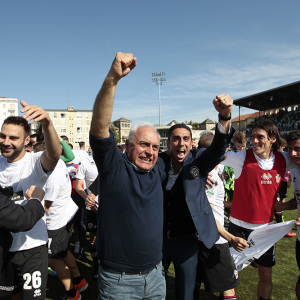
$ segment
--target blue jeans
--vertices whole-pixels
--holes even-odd
[[[165,299],[166,295],[166,286],[162,263],[160,263],[149,273],[145,275],[125,275],[125,273],[117,274],[112,273],[106,270],[99,266],[98,282],[99,292],[98,300],[106,300],[110,299],[119,300],[150,299],[156,300],[160,300]]]

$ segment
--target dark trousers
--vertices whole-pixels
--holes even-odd
[[[199,243],[197,238],[187,239],[179,239],[175,240],[169,239],[164,235],[163,250],[163,257],[162,261],[165,271],[167,271],[172,261],[174,266],[175,272],[175,284],[176,300],[189,300],[193,299],[193,293],[195,286],[197,270],[198,255],[199,249]]]
[[[73,221],[74,226],[76,226],[78,231],[78,235],[80,246],[80,248],[85,248],[86,236],[86,235],[85,214],[86,210],[85,200],[79,195],[72,195],[71,197],[78,207],[78,210],[73,219],[74,223]]]

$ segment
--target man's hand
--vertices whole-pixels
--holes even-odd
[[[91,193],[88,195],[87,196],[85,200],[85,203],[87,207],[91,207],[95,205],[96,201],[95,200],[96,196],[92,193]]]
[[[42,201],[45,194],[45,192],[40,188],[36,186],[31,186],[30,188],[26,190],[25,195],[26,199],[28,200],[32,198],[37,198],[41,201]]]
[[[214,187],[215,185],[215,181],[211,178],[213,177],[212,173],[208,173],[206,185],[206,189],[209,189]]]
[[[118,81],[129,73],[134,69],[137,64],[137,59],[132,54],[128,53],[124,53],[118,52],[112,64],[109,72],[105,79],[101,88],[96,98],[94,105],[93,111],[93,115],[90,128],[90,134],[98,138],[108,138],[110,134],[109,133],[109,126],[110,126],[113,109],[114,96]]]
[[[24,113],[23,118],[25,118],[28,122],[32,120],[35,122],[40,122],[42,126],[46,126],[50,124],[51,120],[48,114],[41,108],[35,105],[29,105],[23,100],[21,100],[20,103],[23,107],[21,110],[22,113]]]
[[[300,218],[297,218],[295,221],[295,225],[298,226],[300,226]]]
[[[115,84],[122,78],[126,76],[137,64],[137,59],[130,53],[126,53],[118,52],[111,66],[111,68],[106,78],[106,80],[111,80]]]
[[[215,108],[219,113],[220,115],[221,116],[225,118],[229,117],[231,113],[233,102],[233,101],[230,96],[223,94],[221,94],[217,96],[216,97],[213,101]]]
[[[241,252],[247,248],[249,247],[249,246],[246,240],[240,237],[232,236],[231,241],[230,239],[230,243],[235,250],[239,252]]]

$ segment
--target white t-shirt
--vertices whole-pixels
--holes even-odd
[[[98,175],[98,171],[95,163],[93,157],[88,155],[88,156],[83,159],[79,165],[77,170],[76,179],[79,179],[84,180],[84,184],[87,189],[88,194],[92,193],[91,192],[88,188],[94,181],[97,177]],[[96,203],[98,203],[98,194],[95,199]],[[89,210],[91,208],[87,207],[85,207]]]
[[[28,202],[24,196],[27,189],[32,185],[34,185],[43,188],[48,176],[44,171],[41,164],[40,159],[42,152],[38,153],[30,153],[26,152],[24,157],[20,160],[12,163],[8,163],[5,157],[0,156],[0,185],[3,187],[12,186],[15,194],[12,198],[17,204],[24,205]],[[12,252],[30,249],[46,244],[48,240],[48,236],[45,221],[45,216],[42,219],[38,221],[32,229],[26,232],[12,233],[13,241],[10,250]],[[44,206],[44,201],[42,203]]]
[[[239,178],[242,172],[246,155],[246,150],[242,150],[237,152],[232,151],[226,152],[225,156],[225,160],[222,161],[221,164],[234,168],[235,175],[235,179]],[[264,170],[270,170],[274,167],[275,157],[272,150],[270,158],[266,159],[260,159],[255,153],[254,155],[260,168]],[[255,229],[260,227],[265,224],[253,224],[242,221],[232,217],[230,217],[230,221],[239,226],[244,228],[251,229]],[[290,158],[289,153],[285,152],[281,152],[285,158],[286,164],[286,172],[297,166],[297,165],[292,162]]]
[[[46,222],[48,230],[56,230],[61,228],[67,224],[73,217],[78,209],[77,205],[74,202],[71,197],[71,183],[70,179],[65,163],[61,160],[59,160],[54,170],[50,174],[48,179],[45,185],[45,193],[44,200],[52,201],[53,202],[49,210],[46,214]]]
[[[72,150],[73,154],[74,152],[75,157],[73,161],[74,164],[77,164],[81,162],[85,157],[89,156],[87,152],[83,150]]]
[[[299,168],[295,168],[291,170],[291,176],[293,183],[293,190],[296,198],[298,211],[298,217],[300,217],[300,170]],[[300,228],[298,225],[297,227],[297,237],[300,242]]]
[[[85,180],[86,185],[87,189],[94,181],[97,177],[98,175],[98,171],[95,163],[92,156],[86,156],[81,162],[78,167],[76,177],[78,179]]]
[[[215,186],[211,188],[206,190],[206,193],[209,203],[213,205],[213,206],[212,210],[215,218],[222,227],[224,228],[224,202],[225,192],[223,183],[218,174],[218,170],[214,169],[210,172],[212,174],[212,178],[215,182]],[[227,243],[227,240],[220,236],[219,240],[215,243],[218,244],[222,244]]]

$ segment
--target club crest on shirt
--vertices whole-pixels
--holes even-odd
[[[194,167],[191,167],[190,171],[191,175],[195,178],[198,178],[199,176],[199,170],[196,166],[192,166]]]
[[[280,173],[279,175],[278,173],[276,176],[276,183],[280,183],[281,177]]]

